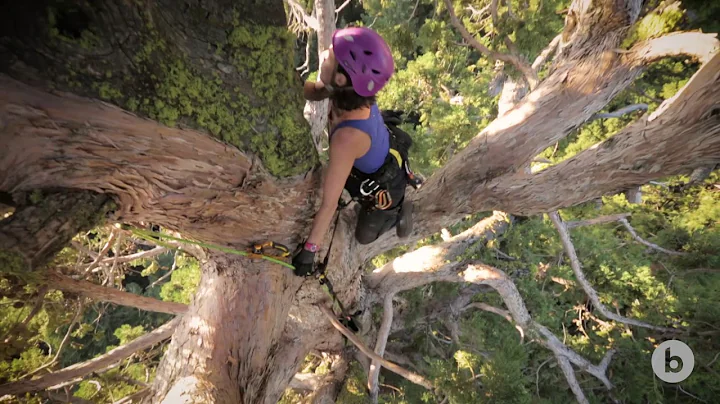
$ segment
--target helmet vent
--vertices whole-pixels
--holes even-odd
[[[373,53],[371,52],[373,51],[365,50],[363,51],[365,55],[370,56],[372,56]]]
[[[364,73],[365,75],[367,68],[367,66],[365,65],[363,65],[361,70],[363,75]]]
[[[357,60],[354,52],[353,51],[349,51],[350,55],[354,62],[355,61]]]
[[[372,73],[376,74],[374,75],[379,75],[381,74],[380,71],[379,71],[375,69],[371,69]]]

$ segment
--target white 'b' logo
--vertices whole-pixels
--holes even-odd
[[[653,352],[651,362],[653,371],[658,378],[668,383],[677,383],[681,382],[691,375],[694,365],[694,356],[692,350],[683,342],[676,340],[669,340],[660,344]]]

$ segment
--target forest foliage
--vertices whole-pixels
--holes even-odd
[[[625,316],[660,325],[684,328],[686,332],[677,337],[693,348],[696,366],[692,376],[678,385],[667,384],[654,377],[649,358],[656,345],[670,336],[600,318],[577,283],[555,228],[546,216],[515,217],[508,230],[495,240],[468,250],[463,258],[478,259],[511,275],[534,319],[549,328],[570,347],[597,363],[611,347],[617,350],[608,374],[616,387],[611,396],[622,402],[713,402],[720,393],[720,173],[716,171],[701,183],[688,186],[689,176],[671,177],[642,187],[642,204],[630,204],[623,194],[613,195],[559,212],[565,221],[578,220],[619,213],[631,213],[630,223],[643,238],[665,248],[686,253],[680,256],[666,255],[636,242],[622,225],[616,222],[573,229],[570,233],[587,276],[606,306]],[[380,108],[404,111],[409,120],[403,127],[413,135],[412,164],[423,175],[430,176],[498,115],[498,80],[503,76],[522,79],[510,65],[500,73],[493,62],[465,44],[451,25],[442,0],[367,0],[344,9],[337,24],[370,25],[386,38],[394,53],[398,72],[379,98]],[[388,351],[408,358],[413,369],[435,381],[450,403],[562,403],[575,401],[550,351],[522,337],[511,323],[490,312],[468,310],[459,318],[460,346],[452,341],[446,325],[432,312],[450,304],[468,285],[432,284],[401,294],[402,306],[397,313],[406,323],[406,331],[389,336]],[[27,283],[0,272],[0,384],[51,371],[96,357],[167,322],[171,316],[95,301],[39,283]],[[86,271],[113,232],[117,232],[107,256],[120,257],[155,247],[107,225],[78,235],[50,266],[52,270],[109,287],[165,301],[189,303],[200,278],[199,262],[186,252],[169,250],[153,257],[120,264],[111,262]],[[507,51],[503,38],[509,35],[524,58],[531,62],[562,29],[567,0],[508,0],[499,4],[497,26],[482,9],[488,1],[453,1],[456,11],[470,31],[491,50]],[[545,161],[533,163],[533,171],[544,169],[612,136],[643,113],[650,113],[682,87],[699,66],[685,58],[671,58],[654,64],[629,88],[607,105],[607,112],[641,102],[650,108],[617,118],[593,120],[540,155]],[[54,391],[25,395],[9,402],[43,403],[60,393],[97,403],[109,403],[145,388],[151,381],[164,348],[163,344],[133,355],[115,367]],[[706,32],[720,32],[720,5],[699,0],[667,3],[670,11],[656,14],[627,36],[630,41],[681,29],[700,29]],[[394,374],[382,372],[381,403],[437,403],[438,397]],[[365,374],[356,362],[351,366],[338,403],[366,403]],[[607,402],[610,397],[599,381],[578,371],[578,379],[592,402]],[[447,229],[453,235],[469,227],[486,213],[478,213]],[[502,307],[496,293],[478,293],[472,300]],[[414,245],[375,258],[370,266],[381,265]],[[297,66],[305,60],[304,39],[297,40]],[[289,390],[282,402],[299,402],[302,396]],[[439,233],[417,243],[422,245],[440,242]],[[303,371],[321,373],[328,370],[308,365]],[[660,4],[651,0],[648,10]]]

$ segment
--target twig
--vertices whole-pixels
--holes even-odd
[[[347,0],[335,10],[335,14],[339,14],[351,1],[352,0]]]
[[[418,7],[420,0],[416,0],[415,6],[414,7],[409,18],[408,17],[407,23],[409,24],[412,20]]]
[[[515,324],[514,320],[509,311],[498,308],[497,307],[480,302],[476,302],[468,305],[464,307],[461,311],[465,311],[472,308],[478,308],[482,310],[496,314],[504,318],[508,321],[513,324],[520,334],[521,337],[520,342],[522,344],[524,340],[524,330],[519,325]]]
[[[150,250],[143,251],[131,254],[126,256],[116,257],[104,259],[100,262],[109,264],[112,263],[126,263],[134,260],[154,257],[163,253],[168,250],[164,247],[156,247]]]
[[[447,9],[449,13],[452,25],[458,30],[463,38],[472,46],[481,53],[494,60],[499,60],[510,63],[518,69],[524,76],[528,83],[531,91],[535,88],[539,82],[536,72],[526,63],[516,55],[493,51],[486,47],[473,37],[464,25],[458,18],[454,11],[454,7],[451,0],[444,0]]]
[[[644,245],[651,248],[656,250],[670,255],[674,255],[678,256],[682,255],[686,255],[688,253],[682,252],[669,250],[647,241],[638,236],[638,235],[634,229],[625,218],[618,219],[626,228],[630,233],[635,240]]]
[[[609,310],[600,300],[597,293],[585,276],[568,232],[558,213],[555,211],[548,214],[551,220],[559,233],[564,249],[570,260],[571,266],[578,281],[586,293],[597,310],[604,316],[609,319],[624,323],[665,332],[678,332],[678,330],[664,327],[660,327],[636,320],[617,315]]]
[[[566,229],[572,229],[578,227],[608,223],[617,221],[624,218],[631,216],[631,213],[623,213],[621,214],[603,216],[591,219],[585,220],[565,222]]]
[[[430,390],[434,389],[433,384],[422,376],[401,367],[378,356],[371,350],[350,331],[346,328],[336,319],[334,314],[328,308],[323,305],[318,305],[318,307],[323,314],[327,317],[331,324],[355,345],[360,351],[371,359],[379,362],[384,367],[405,378],[414,383],[424,387]]]
[[[677,387],[680,391],[689,396],[700,402],[705,403],[707,403],[708,402],[690,393],[683,389],[681,385],[677,385]]]
[[[176,250],[174,255],[173,262],[173,263],[169,271],[165,274],[149,285],[147,289],[151,289],[164,280],[169,277],[173,273],[177,266],[177,258],[180,252]]]
[[[95,260],[88,266],[83,275],[86,276],[99,264],[100,264],[102,259],[106,256],[113,243],[115,239],[118,235],[118,230],[114,227],[111,228],[111,233],[106,243],[100,252]]]
[[[536,372],[536,394],[539,398],[540,397],[539,386],[539,375],[540,369],[552,359],[553,358],[549,358],[546,360],[538,366],[538,368]]]
[[[35,374],[44,369],[56,363],[64,347],[68,340],[79,317],[82,313],[84,308],[84,303],[81,301],[75,314],[68,327],[68,329],[61,342],[53,358],[48,362],[39,367],[32,371],[20,377],[19,379],[24,379]]]

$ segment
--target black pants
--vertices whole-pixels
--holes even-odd
[[[362,207],[358,217],[355,233],[355,237],[360,244],[368,244],[373,242],[381,235],[394,227],[397,221],[401,205],[404,199],[405,191],[407,184],[407,179],[403,170],[399,169],[398,174],[389,187],[389,191],[392,201],[390,208],[383,210],[373,209],[375,208]]]

